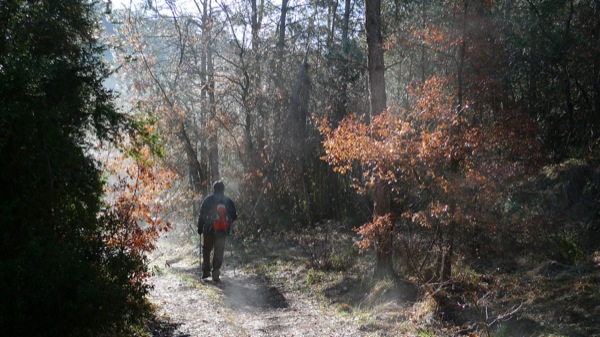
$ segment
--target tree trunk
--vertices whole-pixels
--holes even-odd
[[[334,0],[336,1],[331,1],[327,7],[328,8],[327,23],[328,30],[326,46],[330,47],[333,43],[334,36],[335,34],[336,19],[336,15],[338,4],[339,6],[338,0]]]
[[[376,263],[374,273],[375,278],[382,278],[393,274],[392,243],[392,231],[390,227],[384,230],[383,235],[388,237],[382,239],[376,253]],[[374,198],[374,216],[382,216],[390,213],[390,191],[388,186],[385,182],[380,182],[375,185],[373,196]]]
[[[336,124],[344,118],[348,112],[348,77],[349,68],[348,61],[350,52],[349,33],[349,22],[351,7],[350,0],[345,0],[344,15],[342,25],[342,55],[344,59],[339,67],[340,75],[339,75],[342,80],[340,84],[340,89],[338,103],[335,112],[334,121]]]
[[[368,53],[368,64],[370,108],[370,115],[371,117],[381,113],[386,109],[387,103],[384,73],[384,52],[382,46],[380,0],[365,0],[366,17],[366,21],[365,25],[366,29]]]
[[[193,192],[196,193],[201,193],[205,184],[206,177],[202,169],[202,165],[198,159],[198,155],[196,150],[189,137],[185,129],[183,121],[181,121],[180,128],[179,137],[183,143],[183,144],[187,159],[190,178]]]
[[[344,14],[343,18],[342,27],[342,40],[344,51],[344,52],[348,52],[349,42],[349,24],[351,9],[351,0],[345,0]]]
[[[454,240],[455,232],[457,225],[453,220],[449,225],[449,226],[446,238],[443,242],[441,263],[440,270],[440,282],[446,282],[450,279],[452,271],[452,267],[454,244]]]
[[[220,179],[219,156],[219,151],[218,147],[219,137],[218,133],[221,126],[222,125],[218,124],[216,125],[212,125],[209,129],[209,164],[211,176],[211,181],[214,182]],[[209,47],[207,51],[208,75],[208,81],[209,113],[212,121],[217,121],[216,112],[215,87],[214,65],[212,55],[212,51]]]
[[[278,63],[277,68],[277,74],[278,80],[282,80],[281,79],[283,68],[284,54],[285,40],[286,26],[287,10],[288,10],[287,6],[288,0],[281,0],[281,12],[279,26],[278,30],[279,32],[278,36],[277,51],[278,58],[277,59]]]
[[[210,12],[209,0],[202,1],[202,43],[203,45],[201,66],[202,78],[202,84],[201,95],[203,115],[208,117],[208,121],[216,121],[216,112],[215,95],[214,91],[215,85],[214,68],[211,43],[212,15]],[[218,125],[214,125],[206,122],[205,127],[208,133],[208,162],[210,177],[210,183],[214,182],[220,179],[218,143]]]
[[[181,121],[178,135],[183,144],[184,149],[187,161],[191,188],[193,192],[192,201],[191,199],[192,204],[193,218],[196,219],[199,213],[199,199],[207,184],[206,174],[203,170],[203,166],[199,160],[198,153],[186,131],[183,121]]]
[[[253,108],[255,113],[254,124],[253,126],[256,131],[256,149],[260,151],[265,148],[266,135],[265,134],[265,124],[267,119],[265,113],[263,105],[262,84],[261,54],[260,49],[260,38],[259,33],[261,29],[262,21],[262,9],[263,5],[262,0],[259,5],[256,0],[251,0],[251,5],[252,9],[251,16],[252,40],[252,53],[253,57],[251,69],[251,73],[252,79],[251,84],[253,89],[252,94]]]
[[[370,117],[380,114],[385,110],[387,104],[384,74],[384,62],[382,45],[380,4],[380,0],[365,0],[366,18],[365,24],[367,37],[368,57],[369,94],[370,102]],[[374,216],[383,216],[389,213],[390,209],[390,194],[389,187],[383,182],[379,182],[375,184],[373,193],[374,201]],[[381,277],[393,274],[392,259],[392,248],[383,246],[378,248],[376,255],[375,277]],[[383,240],[391,245],[391,240]]]
[[[274,80],[274,87],[276,99],[274,99],[272,103],[273,121],[275,128],[280,130],[285,128],[285,120],[288,97],[287,89],[285,89],[283,75],[284,77],[285,45],[285,41],[287,25],[288,0],[282,0],[281,5],[281,9],[278,27],[278,38],[276,48],[276,58]],[[273,146],[274,151],[279,151],[275,146],[281,146],[281,144]],[[280,135],[274,132],[274,140]]]
[[[569,146],[568,141],[574,136],[575,126],[575,104],[573,100],[572,83],[571,75],[568,69],[569,68],[568,61],[566,61],[566,56],[573,43],[571,28],[574,12],[574,6],[573,1],[570,1],[570,8],[568,20],[565,23],[565,37],[568,42],[566,49],[562,51],[563,55],[560,58],[568,63],[564,67],[565,68],[563,76],[563,87],[565,98],[566,109],[568,120],[568,132],[569,132],[566,145]]]
[[[593,69],[594,73],[593,74],[593,109],[592,124],[595,130],[598,130],[598,127],[600,127],[600,0],[594,0],[594,11],[597,17],[595,21],[595,26],[593,32],[593,41],[596,41],[595,47],[593,51],[594,66]]]

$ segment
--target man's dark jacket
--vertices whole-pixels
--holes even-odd
[[[216,208],[219,203],[226,205],[227,214],[232,224],[237,218],[237,213],[233,201],[222,193],[214,193],[207,196],[202,202],[200,208],[200,213],[198,221],[198,234],[206,234],[215,235],[215,231],[212,227],[217,212]],[[231,225],[226,234],[230,235],[231,229]]]

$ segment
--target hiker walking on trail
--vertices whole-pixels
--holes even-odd
[[[222,181],[216,181],[213,185],[214,192],[206,197],[202,202],[200,206],[200,213],[198,221],[198,234],[203,235],[202,256],[202,280],[212,276],[213,281],[220,282],[220,271],[223,261],[226,237],[231,234],[231,226],[233,222],[237,217],[236,209],[233,201],[223,194],[225,187]],[[214,249],[213,256],[211,265],[211,253]]]

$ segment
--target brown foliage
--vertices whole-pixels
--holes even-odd
[[[326,120],[319,120],[320,129],[325,138],[323,143],[326,154],[322,159],[328,162],[339,173],[350,174],[360,167],[362,175],[354,179],[354,187],[364,193],[380,181],[389,185],[394,194],[396,202],[395,212],[401,207],[401,218],[445,237],[452,226],[465,229],[481,226],[494,230],[500,225],[500,219],[496,218],[495,209],[503,188],[515,178],[520,177],[529,163],[525,161],[524,157],[535,158],[536,145],[529,129],[531,125],[523,119],[498,118],[483,122],[467,100],[459,111],[454,104],[455,95],[447,79],[434,77],[421,84],[410,89],[412,105],[410,109],[395,111],[391,109],[373,118],[369,124],[353,115],[343,120],[336,129],[331,130]],[[358,244],[362,249],[388,247],[394,225],[394,214],[388,214],[362,226],[357,231],[363,238]],[[438,241],[437,245],[451,245],[451,242]],[[507,134],[520,137],[507,138]],[[440,246],[440,251],[449,248]]]
[[[107,207],[102,215],[111,220],[102,236],[107,245],[124,254],[141,258],[144,254],[154,250],[156,241],[162,233],[166,233],[172,228],[172,224],[163,218],[163,212],[165,192],[170,188],[174,174],[154,160],[149,148],[145,147],[136,152],[137,156],[129,156],[124,152],[117,152],[110,155],[104,163],[104,170],[108,177],[105,187]],[[140,273],[132,276],[132,280],[139,280],[147,276],[145,272]]]

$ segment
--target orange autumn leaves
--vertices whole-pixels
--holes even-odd
[[[444,176],[439,172],[449,169],[451,165],[469,166],[468,161],[475,157],[483,142],[482,133],[478,127],[469,123],[466,117],[468,106],[457,112],[453,104],[452,93],[446,90],[447,86],[446,80],[438,78],[431,78],[420,87],[410,90],[414,104],[411,110],[396,111],[391,108],[373,117],[370,123],[354,115],[347,116],[336,129],[331,129],[326,119],[320,119],[316,122],[325,138],[323,144],[326,155],[321,158],[328,162],[338,173],[345,174],[353,172],[359,166],[362,173],[361,177],[355,180],[355,187],[361,191],[367,191],[376,181],[386,181],[394,189],[397,182],[415,178],[420,181],[423,174],[435,178]],[[448,183],[439,181],[442,186]]]
[[[348,116],[333,130],[326,119],[318,119],[317,124],[325,139],[323,143],[325,154],[322,158],[338,172],[352,177],[355,188],[361,193],[369,192],[376,183],[385,182],[397,198],[405,200],[406,204],[423,206],[412,206],[397,214],[374,217],[373,221],[356,230],[363,237],[359,245],[363,250],[370,247],[391,247],[385,242],[390,239],[395,221],[400,218],[428,227],[435,225],[446,225],[452,222],[463,226],[484,216],[474,211],[476,203],[483,204],[483,199],[492,198],[501,172],[492,172],[493,168],[502,166],[489,153],[498,146],[495,135],[500,131],[495,124],[485,125],[477,119],[468,102],[463,102],[462,107],[457,107],[455,96],[446,79],[433,77],[421,85],[409,89],[411,109],[390,108],[375,117],[369,122],[354,115]]]
[[[155,249],[155,243],[161,234],[169,231],[172,227],[171,223],[163,219],[168,192],[174,178],[174,173],[163,166],[156,158],[156,153],[152,153],[150,147],[138,144],[133,145],[125,141],[120,151],[113,149],[103,162],[106,177],[105,190],[105,201],[106,207],[101,215],[108,223],[102,236],[108,246],[124,254],[143,258],[144,254],[150,252]],[[146,273],[142,272],[137,275],[132,275],[132,280],[136,280],[146,277]]]
[[[358,162],[362,171],[362,184],[356,181],[355,187],[361,191],[372,186],[377,180],[383,180],[394,182],[398,180],[399,170],[407,166],[397,164],[411,158],[407,154],[412,149],[410,131],[410,125],[395,117],[391,112],[387,111],[374,117],[370,124],[353,115],[346,117],[335,130],[329,129],[327,120],[320,120],[318,123],[320,131],[325,135],[326,139],[324,143],[326,154],[323,159],[333,166],[335,171],[342,174],[346,174],[354,171]]]
[[[392,234],[394,223],[392,214],[388,214],[383,216],[375,216],[372,222],[355,229],[356,232],[360,235],[362,239],[356,243],[362,253],[363,252],[372,247],[377,252],[391,253],[388,251],[392,245]]]

